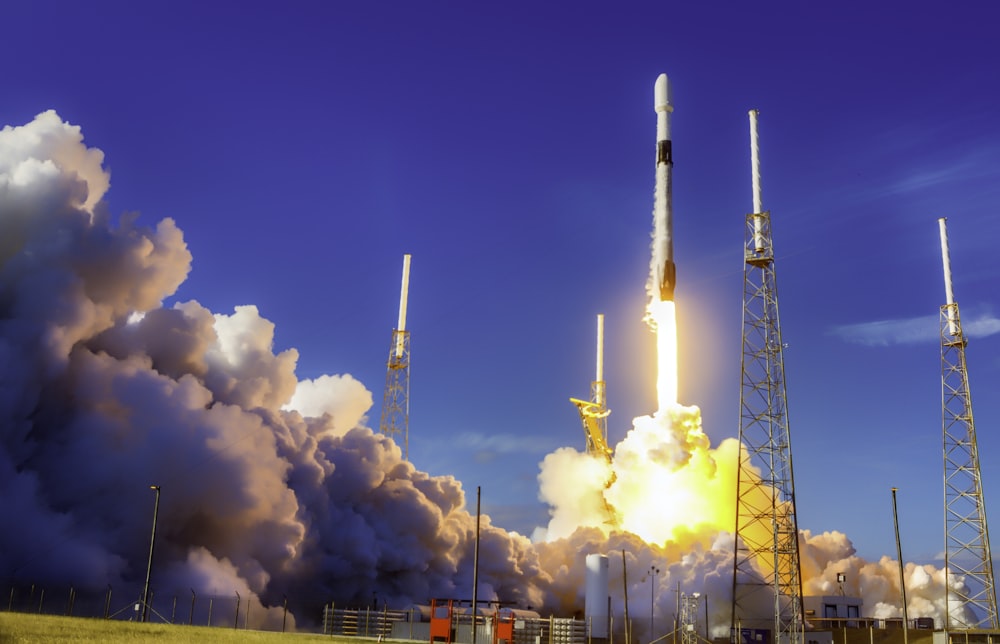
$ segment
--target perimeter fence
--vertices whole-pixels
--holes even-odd
[[[431,637],[427,612],[429,607],[412,607],[407,610],[391,610],[386,607],[341,607],[309,597],[283,597],[280,605],[262,608],[260,602],[238,594],[198,594],[193,589],[164,591],[151,587],[147,602],[148,609],[143,610],[142,589],[133,586],[94,588],[0,580],[0,611],[134,621],[268,631],[292,631],[369,638],[381,641],[390,639],[428,641]],[[586,631],[583,620],[554,618],[518,619],[508,618],[510,633],[501,639],[512,644],[586,644]],[[472,641],[471,629],[475,628],[480,642],[494,642],[503,620],[480,615],[473,623],[471,616],[456,614],[448,619],[452,642]],[[291,615],[289,606],[294,607],[295,619]]]
[[[96,588],[14,581],[0,581],[0,611],[137,621],[244,629],[278,631],[321,632],[324,602],[310,597],[283,597],[279,605],[262,609],[260,602],[234,592],[230,594],[211,594],[197,593],[192,589],[165,591],[151,588],[147,600],[147,610],[143,610],[142,589],[131,586]],[[289,606],[294,607],[296,619],[290,614]]]

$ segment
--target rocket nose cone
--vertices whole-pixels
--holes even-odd
[[[655,83],[654,90],[654,107],[656,112],[665,111],[672,111],[671,96],[671,90],[669,81],[667,75],[664,73],[659,75]]]

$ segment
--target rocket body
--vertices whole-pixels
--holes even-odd
[[[670,84],[666,74],[661,74],[656,80],[654,88],[654,106],[657,118],[656,159],[654,202],[654,229],[652,253],[652,277],[655,283],[651,285],[661,301],[673,301],[676,281],[676,271],[673,252],[672,189],[672,145],[670,131],[670,120],[673,109]]]

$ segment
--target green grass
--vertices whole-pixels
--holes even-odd
[[[324,642],[338,644],[372,644],[374,639],[351,637],[332,637],[323,635],[240,630],[230,628],[129,622],[114,620],[41,615],[24,613],[0,612],[0,644],[51,642],[97,642],[110,644],[152,642],[167,644],[187,644],[191,642],[230,643],[275,643]],[[871,633],[866,629],[832,629],[834,644],[904,644],[902,630],[875,631]],[[931,644],[931,632],[909,630],[908,644]]]
[[[186,644],[193,642],[243,643],[332,642],[336,644],[371,644],[372,640],[363,638],[333,637],[321,635],[239,630],[229,628],[129,622],[110,620],[4,612],[0,614],[0,644],[48,642],[97,642],[110,644],[152,642],[167,644]]]

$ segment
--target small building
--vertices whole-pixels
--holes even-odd
[[[803,607],[805,614],[805,621],[814,629],[841,628],[859,628],[863,603],[862,598],[843,595],[824,595],[822,596],[803,596]]]

